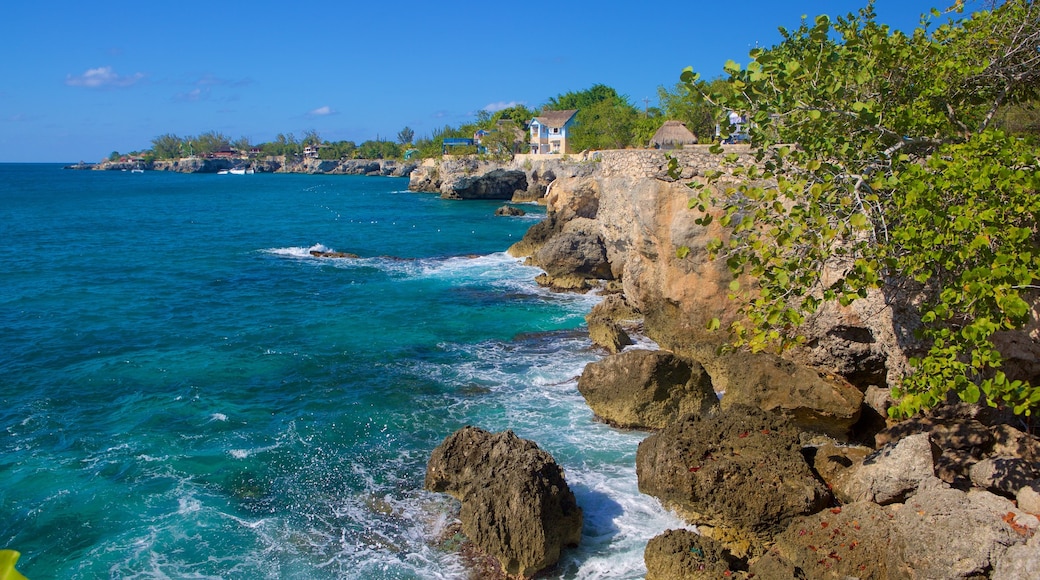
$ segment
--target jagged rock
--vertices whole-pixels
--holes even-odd
[[[309,254],[314,257],[331,258],[351,258],[355,259],[360,257],[356,254],[346,252],[332,251],[310,250]]]
[[[462,176],[456,179],[453,183],[442,185],[441,190],[443,199],[491,199],[512,200],[515,191],[527,189],[527,180],[524,171],[514,170],[496,169],[483,174]]]
[[[613,355],[587,365],[578,382],[578,389],[595,414],[609,423],[623,428],[662,429],[681,415],[690,413],[701,415],[711,412],[719,406],[718,399],[712,387],[710,377],[698,363],[685,361],[666,351],[653,351],[637,349]]]
[[[839,446],[831,442],[829,442],[817,448],[813,460],[813,467],[819,476],[836,495],[841,499],[839,493],[848,478],[863,461],[873,450],[869,448],[860,446]]]
[[[913,578],[971,578],[984,577],[988,570],[1001,560],[1008,547],[1025,543],[1040,524],[1035,517],[1021,513],[1010,501],[988,492],[974,490],[967,493],[952,489],[933,488],[923,490],[912,496],[902,506],[891,506],[893,538],[903,546],[903,556]]]
[[[534,263],[546,271],[549,276],[556,277],[574,275],[586,278],[609,280],[613,278],[610,264],[607,259],[602,239],[599,235],[586,229],[572,228],[551,237],[532,256]]]
[[[467,426],[454,433],[433,451],[427,466],[424,487],[429,490],[448,493],[460,501],[462,530],[480,551],[497,558],[506,574],[528,576],[556,563],[564,546],[575,546],[581,541],[582,511],[564,479],[562,471],[550,455],[531,441],[518,438],[512,431],[493,434],[475,427]]]
[[[1000,424],[993,427],[994,442],[992,452],[996,455],[1019,457],[1029,462],[1040,463],[1040,441],[1034,436],[1023,432],[1007,424]]]
[[[844,502],[872,501],[882,505],[899,502],[923,485],[937,486],[939,482],[934,473],[932,446],[927,434],[921,433],[885,446],[864,458],[862,464],[852,467],[848,476],[841,479],[838,486],[833,490],[836,496]]]
[[[1015,457],[998,457],[985,458],[974,464],[970,469],[970,478],[973,484],[980,488],[1012,497],[1022,488],[1030,484],[1040,476],[1040,466],[1032,462]]]
[[[623,320],[633,321],[639,317],[625,304],[622,295],[608,295],[603,301],[594,306],[585,318],[591,340],[596,344],[602,346],[612,353],[619,353],[624,347],[634,344],[631,338],[618,321]]]
[[[605,348],[610,352],[615,354],[618,353],[627,346],[634,344],[631,338],[619,324],[611,320],[599,318],[591,318],[586,317],[590,338],[594,343]]]
[[[640,491],[658,498],[708,535],[720,541],[736,555],[761,553],[768,538],[784,529],[793,517],[821,511],[830,501],[831,495],[812,473],[802,454],[795,426],[781,417],[752,407],[733,406],[712,417],[687,415],[640,443],[637,454],[637,474]]]
[[[1016,494],[1016,501],[1020,509],[1028,513],[1036,515],[1040,513],[1040,479],[1036,479],[1021,487]]]
[[[669,530],[649,540],[644,551],[644,559],[647,569],[646,580],[717,580],[731,574],[735,558],[718,542],[689,530]]]
[[[1011,546],[997,562],[994,567],[991,580],[1019,580],[1040,578],[1040,534],[1033,536],[1026,545]]]
[[[496,209],[495,214],[497,216],[523,216],[527,214],[523,209],[512,206],[506,205]]]
[[[911,577],[903,555],[903,544],[894,537],[890,514],[887,509],[870,502],[858,502],[827,510],[811,516],[796,518],[785,531],[776,537],[776,544],[770,549],[769,556],[786,563],[782,568],[799,570],[806,578],[823,579],[835,579],[856,578],[860,580],[884,580],[907,579]],[[766,565],[777,567],[776,563],[765,557],[761,561],[753,563],[748,570],[757,577],[768,578],[794,577],[771,575],[764,569]]]
[[[734,353],[719,361],[712,375],[718,389],[726,391],[722,403],[723,409],[735,405],[750,405],[786,416],[802,429],[826,434],[839,439],[845,438],[860,416],[863,396],[859,390],[839,377],[764,353]]]

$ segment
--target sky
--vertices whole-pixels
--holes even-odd
[[[315,130],[324,141],[392,139],[407,125],[421,138],[444,126],[471,122],[482,108],[491,112],[519,103],[535,110],[552,97],[601,83],[613,87],[638,107],[657,105],[657,87],[673,87],[687,65],[709,78],[719,75],[727,59],[746,64],[749,49],[779,42],[778,25],[796,29],[803,15],[841,15],[860,9],[867,0],[767,0],[622,2],[618,0],[500,2],[395,0],[388,2],[257,0],[245,3],[108,2],[8,2],[0,19],[0,162],[69,162],[102,160],[114,151],[125,153],[151,148],[152,139],[167,133],[185,137],[212,131],[258,143],[274,140],[279,133],[298,137]],[[904,30],[911,30],[931,7],[946,8],[953,0],[875,0],[879,21]]]

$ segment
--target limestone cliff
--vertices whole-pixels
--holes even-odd
[[[671,153],[679,162],[682,174],[677,180],[669,175],[669,159],[663,152],[646,150],[608,151],[598,152],[594,160],[565,162],[552,169],[555,176],[546,195],[547,219],[510,250],[514,255],[531,258],[534,264],[555,273],[557,260],[546,251],[556,237],[580,235],[599,241],[605,253],[609,274],[598,278],[619,280],[627,303],[644,316],[646,333],[663,347],[702,362],[711,373],[717,390],[727,389],[727,374],[716,352],[728,337],[724,331],[709,331],[708,322],[719,317],[725,330],[737,317],[735,305],[728,297],[731,276],[723,262],[710,260],[705,249],[708,242],[724,233],[717,225],[703,227],[695,223],[697,213],[687,208],[691,191],[687,184],[722,165],[722,159],[704,147],[693,147]],[[862,388],[870,384],[883,385],[906,370],[906,324],[878,292],[846,308],[834,305],[822,309],[803,329],[809,339],[806,348],[788,354],[796,360],[840,374]],[[743,145],[727,149],[750,162],[750,151]],[[680,260],[675,253],[679,246],[690,247],[690,254]]]

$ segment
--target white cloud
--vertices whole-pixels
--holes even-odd
[[[324,106],[312,110],[307,113],[308,116],[327,116],[337,114],[337,112],[328,106]]]
[[[144,73],[136,73],[132,75],[122,76],[118,74],[109,66],[90,69],[80,75],[67,75],[65,84],[69,86],[92,88],[101,88],[124,87],[132,86],[145,77]]]
[[[210,92],[208,88],[196,88],[185,93],[180,93],[174,96],[174,100],[178,102],[196,102],[204,99],[208,99]]]
[[[525,105],[525,102],[512,101],[508,102],[503,102],[499,102],[491,103],[482,108],[482,109],[490,113],[492,113],[519,105]]]

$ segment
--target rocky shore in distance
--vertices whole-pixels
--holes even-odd
[[[727,297],[730,277],[725,265],[707,259],[705,244],[722,232],[695,224],[686,184],[719,167],[721,160],[703,148],[673,152],[683,172],[678,180],[669,175],[667,157],[656,151],[605,151],[593,158],[551,159],[544,165],[523,159],[491,169],[474,160],[427,162],[411,174],[412,189],[440,192],[443,197],[472,198],[509,194],[513,200],[542,197],[548,212],[509,252],[545,270],[538,283],[569,292],[597,288],[608,295],[587,317],[591,337],[612,355],[587,366],[577,386],[596,415],[612,425],[649,431],[636,456],[640,491],[654,496],[699,530],[669,530],[649,542],[644,555],[649,579],[700,578],[1040,578],[1040,439],[1018,428],[1014,417],[987,408],[952,403],[905,422],[887,421],[888,388],[921,347],[913,341],[913,305],[878,292],[845,308],[835,304],[821,310],[803,329],[809,341],[783,357],[720,350],[725,334],[708,331],[708,321],[717,316],[725,328],[738,314]],[[1006,337],[1005,373],[1034,380],[1040,349],[1037,335],[1024,332]],[[663,349],[655,352],[627,349],[630,331],[643,332]],[[692,249],[683,259],[676,256],[678,245]],[[482,546],[502,560],[500,546]],[[470,517],[495,517],[485,510]],[[455,468],[470,473],[475,464]]]
[[[65,169],[82,170],[117,171],[149,170],[185,173],[215,173],[236,168],[248,168],[257,173],[289,173],[407,177],[419,163],[406,161],[375,159],[324,160],[307,158],[288,161],[282,156],[271,156],[252,160],[223,158],[207,158],[195,157],[149,162],[121,162],[81,163],[65,166]]]

